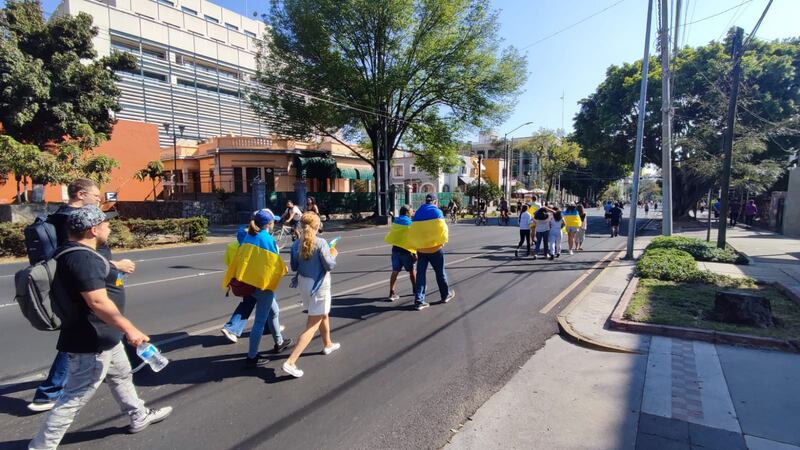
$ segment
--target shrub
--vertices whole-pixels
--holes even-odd
[[[694,277],[697,272],[696,263],[691,254],[682,250],[658,248],[656,249],[648,249],[637,263],[636,268],[637,276],[644,278],[653,278],[668,281],[689,281]]]
[[[208,219],[204,217],[193,217],[195,218],[177,219],[182,234],[181,241],[188,242],[201,242],[205,241],[209,231],[208,226]]]
[[[133,247],[135,240],[133,235],[130,230],[122,220],[111,220],[110,223],[111,233],[109,237],[108,246],[112,248],[122,248]]]
[[[23,230],[27,224],[16,224],[5,222],[0,223],[0,256],[17,257],[27,255],[27,249],[25,243]]]
[[[653,249],[677,249],[682,250],[690,254],[695,260],[702,261],[745,264],[747,259],[730,248],[722,249],[717,248],[714,244],[698,238],[685,237],[681,236],[662,236],[654,239],[648,246],[648,250]]]

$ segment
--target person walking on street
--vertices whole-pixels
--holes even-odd
[[[297,274],[297,286],[304,303],[308,308],[308,315],[306,327],[291,354],[282,367],[283,371],[296,378],[302,377],[304,373],[297,365],[297,361],[319,329],[323,343],[323,354],[328,355],[340,348],[340,344],[331,340],[329,315],[331,307],[331,277],[330,273],[336,266],[337,249],[330,247],[324,239],[317,236],[320,224],[319,216],[312,213],[307,213],[302,216],[301,221],[302,230],[301,237],[291,248],[291,267]]]
[[[65,252],[59,259],[54,276],[53,292],[61,314],[62,323],[56,348],[69,354],[69,372],[63,394],[49,413],[29,445],[29,450],[52,449],[57,447],[78,413],[91,399],[102,382],[107,381],[118,404],[131,421],[128,431],[132,433],[140,432],[150,425],[164,420],[172,411],[171,407],[149,409],[137,394],[132,379],[131,366],[122,343],[123,335],[133,347],[148,342],[149,338],[124,316],[125,298],[123,274],[114,268],[102,254],[97,251],[98,247],[107,243],[111,231],[108,221],[111,218],[94,205],[88,205],[73,212],[68,218],[69,242],[57,250],[57,254]]]
[[[588,227],[587,215],[584,208],[582,204],[578,204],[577,208],[581,222],[581,225],[577,233],[576,239],[577,251],[583,251],[582,245],[585,239]]]
[[[257,299],[251,295],[242,298],[227,322],[223,326],[220,331],[231,343],[237,343],[239,338],[243,333],[248,320],[257,305]],[[238,230],[236,241],[227,246],[225,256],[225,267],[230,265],[239,247],[243,242],[248,230],[249,225],[244,225]],[[267,320],[268,325],[274,320],[274,313],[273,308],[270,308]],[[263,332],[264,335],[271,334],[271,326],[265,326]],[[259,213],[256,210],[252,215],[251,220]],[[280,324],[279,329],[282,333],[284,326]]]
[[[745,224],[750,228],[752,228],[754,221],[755,216],[758,214],[758,210],[755,204],[754,200],[750,199],[744,208],[745,220]]]
[[[619,229],[623,213],[622,208],[622,204],[618,201],[610,211],[610,219],[611,233],[611,237],[617,237],[619,234]]]
[[[532,218],[528,210],[528,205],[522,206],[522,211],[519,218],[519,236],[520,236],[517,248],[515,250],[515,257],[519,257],[519,250],[525,241],[526,245],[526,256],[530,256],[531,252],[531,231],[530,227]]]
[[[275,294],[281,279],[288,271],[280,256],[275,242],[270,233],[277,219],[268,208],[257,211],[252,219],[241,243],[227,268],[223,281],[223,287],[228,288],[233,280],[253,287],[252,295],[256,301],[254,322],[250,332],[248,353],[245,362],[245,368],[256,368],[266,361],[259,356],[258,350],[265,326],[269,326],[274,342],[273,352],[278,353],[291,346],[291,339],[283,339],[280,328],[279,317],[279,309]]]
[[[646,201],[644,204],[644,210],[646,215],[649,214],[650,205],[649,201]]]
[[[399,211],[399,216],[394,220],[391,228],[384,241],[392,245],[391,256],[392,272],[390,278],[390,285],[388,301],[393,302],[401,299],[396,290],[397,279],[402,270],[406,270],[409,274],[409,278],[412,286],[412,292],[415,292],[416,284],[416,277],[415,264],[417,260],[417,255],[415,250],[407,248],[407,236],[412,222],[413,208],[409,205],[403,205]]]
[[[742,207],[738,200],[731,200],[729,208],[730,220],[730,227],[734,227],[737,225]]]
[[[67,204],[63,205],[47,218],[47,222],[53,225],[56,233],[57,246],[62,246],[69,242],[69,236],[68,219],[70,214],[85,206],[91,205],[100,206],[100,190],[96,183],[90,179],[82,178],[74,181],[68,185],[67,191],[69,200]],[[66,352],[58,352],[52,364],[47,377],[36,389],[33,400],[27,407],[31,412],[41,412],[51,410],[61,395],[67,380],[69,359]],[[103,243],[98,245],[97,251],[111,263],[115,269],[125,274],[132,274],[135,270],[135,264],[129,259],[113,260],[111,251],[107,244]]]
[[[570,204],[562,215],[567,229],[568,245],[570,256],[577,250],[577,234],[582,225],[580,214],[575,204]]]
[[[537,210],[534,215],[535,228],[536,232],[536,239],[534,251],[534,259],[539,255],[540,247],[544,257],[550,256],[549,247],[549,237],[551,225],[551,217],[546,208],[542,207]]]
[[[420,310],[427,308],[430,304],[425,301],[427,281],[426,277],[427,265],[431,265],[435,273],[442,303],[449,303],[455,296],[455,292],[449,286],[445,269],[445,253],[443,249],[444,244],[448,242],[448,228],[441,211],[436,204],[436,196],[428,194],[423,205],[414,214],[409,235],[409,242],[416,250],[418,255],[417,272],[417,280],[415,296],[415,309]]]
[[[549,237],[550,259],[552,260],[555,255],[556,258],[560,257],[562,240],[562,231],[565,225],[561,210],[556,207],[552,215],[552,219]]]

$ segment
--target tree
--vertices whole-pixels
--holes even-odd
[[[800,147],[800,38],[793,38],[782,41],[766,42],[756,39],[744,54],[734,150],[733,186],[745,186],[739,182],[751,174],[766,183],[777,179],[788,164],[789,156]],[[712,42],[702,47],[681,49],[674,58],[674,87],[673,91],[675,147],[673,154],[673,213],[676,218],[686,215],[710,188],[717,188],[721,167],[721,146],[728,101],[731,35],[722,42]],[[593,94],[581,101],[581,108],[575,119],[574,140],[581,145],[588,163],[582,187],[591,188],[596,192],[614,180],[631,173],[638,115],[637,106],[641,75],[641,61],[608,68],[605,79]],[[656,58],[651,57],[643,148],[643,162],[661,166],[660,130],[661,84],[661,67]],[[759,168],[759,173],[753,174],[751,168]]]
[[[251,103],[261,118],[278,133],[301,138],[317,135],[329,136],[343,144],[365,136],[371,143],[371,153],[365,156],[353,149],[355,154],[376,168],[376,183],[379,192],[388,192],[389,181],[384,172],[383,161],[390,161],[401,144],[421,158],[432,173],[448,165],[459,134],[468,128],[486,128],[499,122],[509,110],[526,78],[526,60],[511,47],[499,52],[497,13],[490,10],[488,0],[388,0],[379,3],[362,0],[299,0],[288,2],[273,0],[270,14],[266,18],[269,33],[258,55],[257,89],[250,93]],[[374,210],[379,216],[386,213],[385,202]]]
[[[4,174],[13,173],[16,181],[16,202],[20,203],[27,200],[28,182],[29,177],[42,174],[38,168],[40,160],[40,151],[36,146],[27,144],[21,144],[11,137],[4,135],[0,135],[0,169]]]
[[[478,180],[475,180],[467,186],[466,193],[469,197],[473,197],[483,201],[487,204],[491,201],[498,198],[502,195],[501,191],[498,185],[489,179],[480,178],[480,191],[478,188]]]
[[[137,171],[134,175],[134,179],[141,181],[148,179],[150,179],[152,183],[152,187],[153,201],[155,201],[157,196],[156,189],[156,180],[160,182],[165,175],[165,168],[163,164],[160,160],[155,160],[149,162],[145,167]]]
[[[44,20],[41,6],[38,0],[6,0],[4,9],[0,9],[0,33],[2,40],[0,47],[0,67],[3,75],[0,79],[0,90],[3,94],[0,104],[0,117],[5,133],[22,143],[35,145],[41,149],[48,143],[59,143],[71,136],[78,136],[82,126],[87,125],[98,133],[110,134],[114,122],[113,113],[120,110],[118,99],[121,93],[116,84],[115,70],[132,70],[136,68],[136,59],[131,55],[115,52],[110,56],[98,58],[91,41],[99,32],[92,24],[92,17],[85,13],[72,16],[55,17],[48,21]]]

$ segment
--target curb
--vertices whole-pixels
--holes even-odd
[[[556,319],[559,330],[559,334],[566,339],[578,345],[596,350],[616,353],[635,354],[644,354],[644,352],[612,344],[604,343],[586,336],[576,331],[569,323],[566,318],[593,288],[594,282],[600,278],[615,260],[619,260],[625,253],[627,249],[622,249],[617,253],[617,257],[609,260],[598,276],[593,279],[582,291],[578,293],[572,301],[557,314]],[[651,218],[636,230],[638,232],[644,230],[657,218]]]
[[[676,326],[649,324],[626,320],[623,315],[639,283],[639,277],[633,277],[630,281],[618,304],[609,320],[609,325],[611,329],[622,331],[710,342],[715,344],[738,345],[770,349],[776,349],[788,352],[800,353],[800,347],[792,341],[733,333]]]

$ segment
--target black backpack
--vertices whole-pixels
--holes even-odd
[[[76,251],[86,251],[94,253],[104,261],[106,276],[110,270],[110,263],[101,255],[88,247],[74,246],[62,250],[47,258],[15,273],[15,299],[19,305],[22,312],[35,329],[45,331],[59,330],[63,321],[69,322],[72,318],[70,309],[65,303],[63,287],[55,279],[58,258],[65,254]]]
[[[58,247],[57,235],[55,227],[52,223],[48,222],[46,216],[38,216],[34,223],[24,228],[24,235],[28,259],[31,265],[50,259],[53,255]]]

